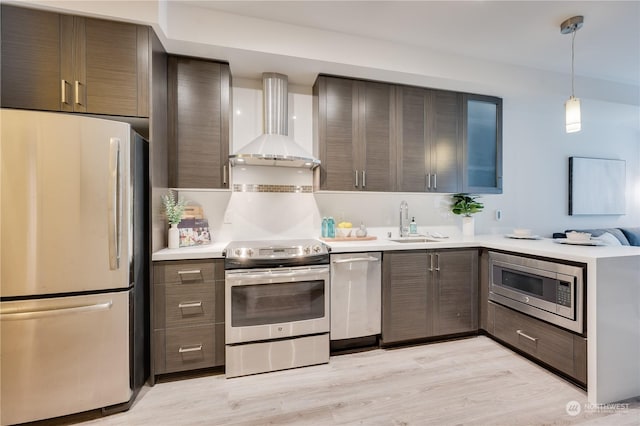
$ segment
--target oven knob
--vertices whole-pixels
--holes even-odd
[[[240,257],[241,255],[241,249],[237,248],[234,251],[235,256]]]
[[[311,247],[309,246],[305,246],[303,250],[303,251],[305,255],[309,255],[311,252]]]
[[[319,245],[315,245],[313,248],[314,253],[320,253],[321,251],[321,247]]]
[[[252,256],[254,252],[253,249],[249,248],[246,252],[248,257],[251,257]]]

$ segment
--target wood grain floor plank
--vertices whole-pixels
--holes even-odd
[[[234,425],[248,426],[269,425],[440,425],[609,425],[640,426],[640,398],[631,401],[627,409],[603,411],[585,409],[577,416],[567,415],[566,404],[576,400],[583,408],[587,401],[585,392],[488,338],[481,336],[460,340],[386,350],[380,349],[332,357],[328,364],[231,379],[215,375],[161,383],[151,388],[145,387],[130,411],[80,423],[86,425],[126,426],[133,425]]]

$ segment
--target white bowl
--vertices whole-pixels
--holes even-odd
[[[566,236],[568,240],[575,241],[589,241],[591,238],[591,234],[582,232],[571,231],[566,233]]]
[[[530,229],[519,228],[515,228],[513,231],[513,235],[520,237],[523,237],[530,236],[532,232],[531,231]]]
[[[352,228],[342,228],[336,227],[336,237],[342,238],[346,238],[350,237],[352,230]]]

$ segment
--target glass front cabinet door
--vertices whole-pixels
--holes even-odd
[[[462,176],[463,192],[474,193],[502,193],[502,99],[495,97],[469,94],[465,94],[463,104],[463,159]]]

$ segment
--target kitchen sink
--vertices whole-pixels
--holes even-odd
[[[392,239],[388,240],[391,241],[401,243],[418,243],[437,242],[442,240],[434,239],[422,236],[417,236],[419,237],[404,237]]]

